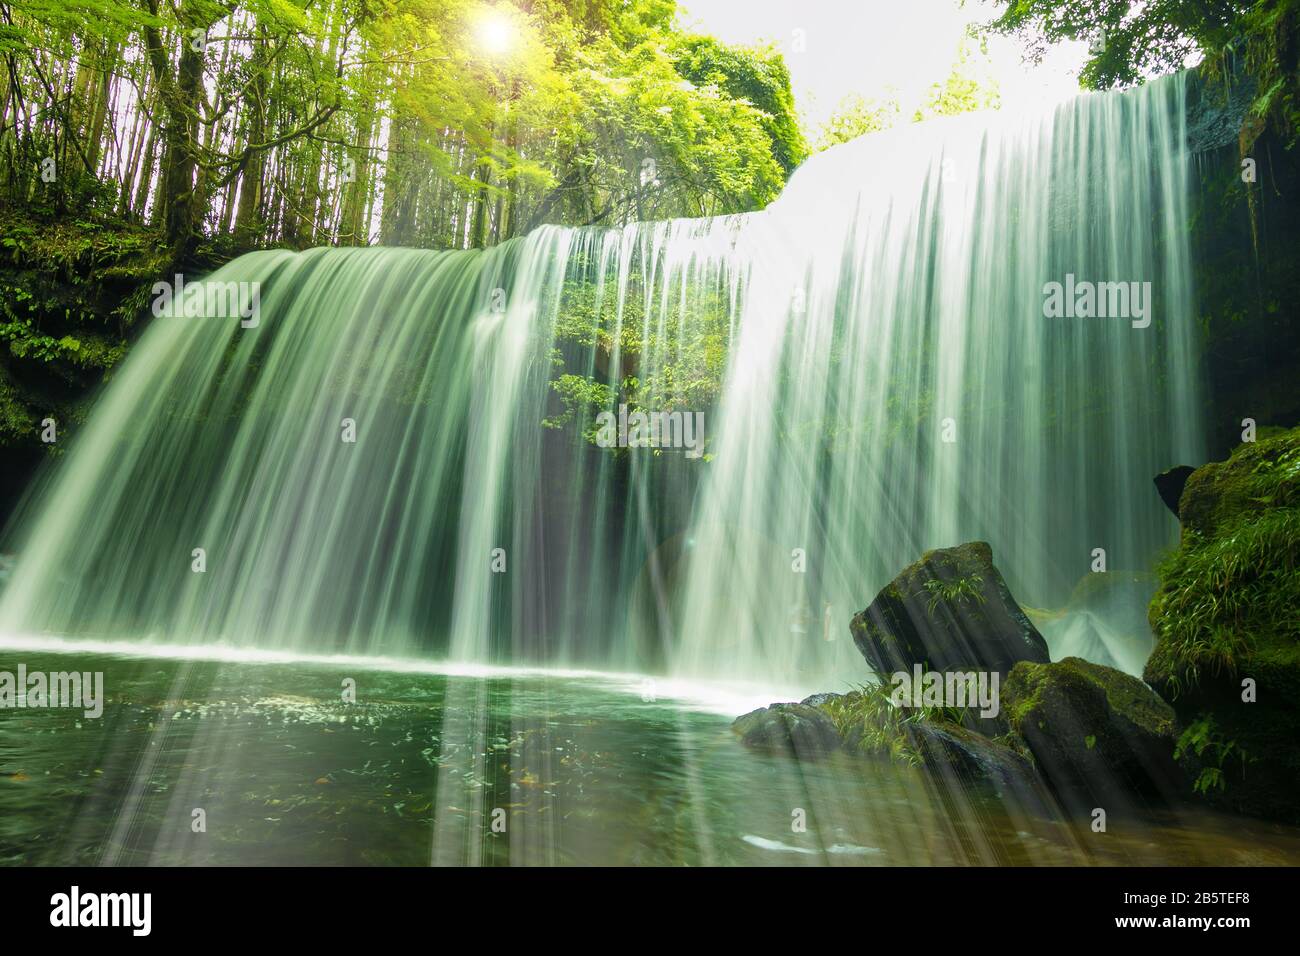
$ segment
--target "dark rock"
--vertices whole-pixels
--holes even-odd
[[[1187,109],[1187,140],[1189,150],[1195,154],[1237,145],[1243,124],[1250,114],[1251,105],[1256,94],[1256,85],[1252,77],[1242,69],[1234,68],[1232,82],[1210,86],[1203,81],[1195,81],[1190,85]]]
[[[752,748],[802,759],[814,759],[841,748],[841,738],[831,717],[818,707],[805,704],[784,703],[758,709],[742,716],[733,722],[732,729],[740,737],[743,744]]]
[[[1050,795],[1035,772],[1032,760],[1015,739],[993,740],[946,720],[917,719],[912,711],[891,705],[886,687],[871,687],[842,694],[826,693],[813,695],[800,704],[776,704],[744,715],[733,723],[733,729],[748,747],[805,759],[816,758],[835,750],[863,759],[892,761],[921,769],[945,793],[962,794],[973,786],[984,787],[1028,812],[1050,816],[1054,813]]]
[[[1180,760],[1210,802],[1234,811],[1300,823],[1300,659],[1300,473],[1300,428],[1285,431],[1260,429],[1257,442],[1241,444],[1227,460],[1199,467],[1187,481],[1181,501],[1182,538],[1179,549],[1160,567],[1161,587],[1151,602],[1149,620],[1157,643],[1144,669],[1144,679],[1173,707],[1187,731],[1179,749]],[[1254,702],[1246,700],[1246,680],[1253,682]]]
[[[1000,572],[993,566],[991,548],[986,542],[972,542],[955,547],[929,551],[902,572],[880,592],[870,606],[853,617],[850,628],[854,642],[868,663],[887,684],[892,673],[911,670],[918,663],[928,670],[998,672],[1003,678],[1018,661],[1047,662],[1050,658],[1045,641],[1012,596]]]
[[[1183,490],[1188,478],[1196,470],[1190,466],[1178,465],[1165,471],[1156,476],[1153,481],[1160,497],[1175,517],[1179,517],[1179,503]]]
[[[1028,756],[1001,742],[996,742],[965,728],[946,722],[908,721],[902,725],[910,746],[920,757],[923,765],[933,774],[956,784],[978,782],[988,784],[995,793],[1004,798],[1013,797],[1040,813],[1047,812],[1050,803],[1040,781],[1036,777],[1034,764]]]
[[[1130,810],[1142,805],[1174,802],[1188,790],[1174,762],[1175,720],[1174,710],[1138,679],[1117,670],[1072,657],[1056,663],[1022,662],[1014,667],[1002,688],[1003,709],[1013,732],[1025,742],[1039,770],[1069,810],[1084,814],[1099,806],[1110,812]]]
[[[842,699],[843,695],[829,692],[823,692],[810,695],[801,702],[804,706],[821,707]]]

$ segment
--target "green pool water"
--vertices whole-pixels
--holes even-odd
[[[70,709],[0,709],[0,863],[53,865],[393,864],[580,865],[1272,864],[1300,862],[1300,830],[1204,813],[1112,822],[1107,833],[1012,812],[990,793],[946,790],[913,768],[841,758],[809,764],[753,753],[739,746],[721,709],[640,692],[628,683],[565,673],[459,675],[365,671],[318,663],[266,663],[5,652],[0,669],[103,671],[106,704],[99,720]],[[342,699],[347,679],[356,682],[356,703]]]

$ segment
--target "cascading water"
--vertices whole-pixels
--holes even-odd
[[[689,572],[679,662],[687,671],[843,674],[855,652],[846,636],[848,618],[921,551],[977,538],[989,540],[1016,596],[1033,607],[1063,607],[1077,586],[1079,608],[1043,625],[1056,657],[1077,651],[1138,673],[1149,649],[1144,611],[1152,584],[1113,574],[1110,588],[1088,587],[1101,548],[1109,570],[1146,571],[1174,525],[1150,494],[1151,476],[1180,460],[1198,460],[1197,380],[1188,247],[1182,77],[1123,95],[1079,98],[1044,116],[966,117],[857,140],[801,171],[778,203],[744,232],[738,254],[750,277],[713,445],[716,457],[695,515],[694,547],[702,553]],[[1045,285],[1095,282],[1150,282],[1149,319],[1046,317]],[[840,647],[831,653],[780,625],[829,616]],[[806,556],[806,573],[792,574],[796,547]]]
[[[1167,78],[1126,94],[1082,97],[1040,116],[970,116],[869,136],[811,159],[772,208],[753,215],[602,230],[546,228],[487,252],[426,252],[375,248],[251,253],[221,269],[209,281],[258,284],[261,316],[250,329],[229,318],[156,318],[60,464],[44,477],[12,532],[21,559],[0,606],[0,632],[313,652],[569,665],[836,688],[867,673],[847,635],[848,618],[923,550],[983,537],[1020,601],[1039,609],[1054,656],[1076,652],[1136,671],[1145,657],[1142,574],[1175,527],[1151,491],[1150,476],[1176,462],[1201,460],[1187,224],[1183,78]],[[704,412],[705,456],[676,449],[600,449],[582,438],[632,390],[647,409]],[[1149,319],[1046,317],[1044,285],[1077,282],[1150,284]],[[1097,548],[1132,593],[1087,586]]]

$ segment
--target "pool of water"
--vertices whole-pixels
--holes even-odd
[[[841,758],[809,764],[750,752],[737,743],[722,699],[651,693],[658,686],[576,672],[454,672],[363,670],[341,664],[5,651],[0,654],[0,671],[103,671],[106,703],[98,720],[72,709],[0,709],[0,863],[90,865],[292,864],[675,865],[1169,864],[1283,864],[1300,862],[1300,830],[1205,813],[1110,821],[1107,833],[1018,811],[985,792],[943,784],[910,767]],[[355,681],[355,703],[343,700],[347,680]]]

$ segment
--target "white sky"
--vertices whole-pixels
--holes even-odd
[[[773,41],[786,56],[798,107],[810,132],[815,133],[848,94],[885,99],[893,88],[906,116],[923,99],[931,84],[946,78],[968,24],[991,21],[997,12],[986,0],[691,0],[678,0],[681,24],[737,45]],[[1087,56],[1084,42],[1063,44],[1037,69],[1022,63],[1021,45],[1013,38],[994,37],[989,40],[989,55],[1005,108],[1027,101],[1056,100],[1078,93],[1077,74]],[[806,49],[801,53],[793,49],[796,30],[802,30]]]

